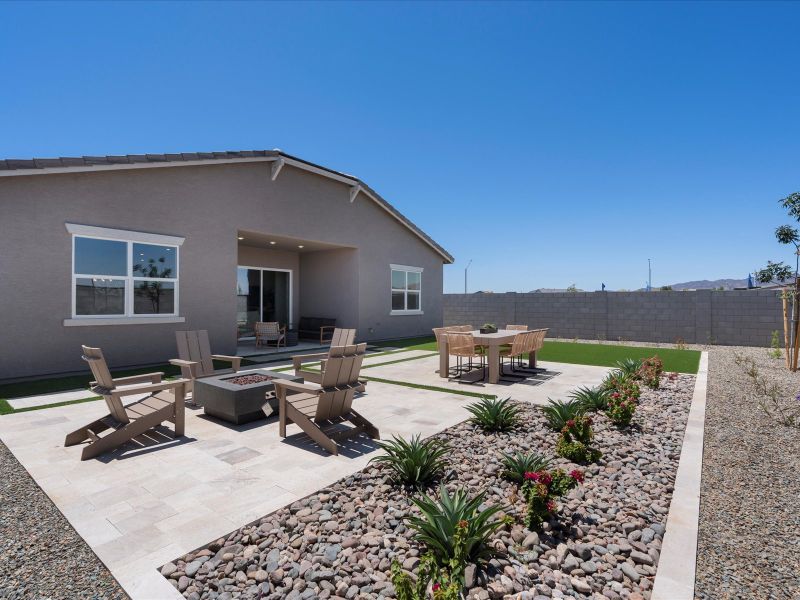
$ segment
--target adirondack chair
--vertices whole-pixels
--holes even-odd
[[[196,331],[176,331],[176,337],[179,359],[170,359],[170,364],[181,367],[181,377],[190,381],[187,385],[187,393],[193,391],[193,383],[195,379],[230,372],[237,372],[241,365],[241,357],[211,354],[208,332],[204,330]],[[230,369],[214,370],[213,360],[223,361],[232,364]]]
[[[95,380],[90,383],[90,390],[104,398],[110,414],[66,435],[65,446],[73,446],[89,440],[89,444],[82,449],[81,460],[86,460],[118,447],[165,421],[174,423],[175,437],[183,436],[185,419],[184,408],[185,388],[189,381],[184,379],[163,382],[161,372],[121,378],[112,378],[101,349],[82,346],[83,354],[82,358],[88,362]],[[149,393],[148,397],[125,406],[121,403],[124,396]],[[98,434],[109,429],[113,430],[102,436]]]
[[[327,352],[292,356],[292,359],[295,375],[302,377],[307,381],[321,383],[323,377],[330,351]],[[330,348],[353,345],[356,333],[356,329],[343,329],[335,328],[333,335],[333,341]],[[320,362],[320,372],[308,370],[303,368],[304,363],[318,362]]]
[[[362,386],[358,379],[367,344],[332,347],[321,384],[297,383],[279,379],[274,380],[275,391],[279,404],[279,435],[286,438],[286,424],[294,422],[315,442],[332,454],[338,455],[338,440],[348,438],[363,432],[375,439],[379,439],[379,430],[351,407],[354,395]],[[351,423],[352,427],[343,426],[345,422]]]

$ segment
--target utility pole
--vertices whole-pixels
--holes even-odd
[[[648,258],[648,291],[652,291],[651,266],[651,260],[652,259]]]
[[[468,270],[470,266],[473,261],[471,258],[469,262],[467,265],[464,270],[464,294],[467,294]]]

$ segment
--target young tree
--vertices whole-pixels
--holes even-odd
[[[768,260],[766,267],[756,272],[756,279],[761,283],[785,283],[794,278],[794,289],[784,288],[780,296],[783,304],[784,320],[784,340],[786,348],[787,365],[791,370],[796,371],[798,364],[798,350],[800,346],[800,337],[798,337],[798,326],[800,322],[800,306],[797,302],[800,298],[800,233],[797,228],[790,225],[782,225],[775,229],[775,237],[781,245],[790,245],[794,247],[795,263],[794,273],[791,267],[782,261],[777,263]],[[791,217],[800,223],[800,192],[795,192],[779,201]],[[790,299],[792,304],[791,311],[791,327],[789,326],[788,307]]]

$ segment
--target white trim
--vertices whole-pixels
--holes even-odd
[[[152,244],[160,244],[174,246],[181,246],[185,240],[185,237],[142,232],[78,224],[70,223],[66,222],[65,226],[68,232],[74,235],[127,242],[136,242]]]
[[[185,323],[185,317],[168,316],[166,317],[114,317],[110,318],[106,317],[82,317],[77,318],[63,319],[63,325],[68,327],[81,326],[131,325]]]
[[[390,268],[393,270],[412,272],[417,272],[422,273],[424,270],[424,268],[411,266],[400,265],[394,264],[390,264]]]
[[[352,204],[356,198],[359,193],[362,189],[360,185],[355,185],[357,186],[352,186],[350,189],[350,203]]]
[[[285,158],[284,160],[282,157],[274,161],[271,167],[271,180],[274,181],[276,180],[279,174],[285,163]]]
[[[258,270],[261,271],[260,280],[262,295],[259,312],[259,317],[263,320],[263,271],[270,271],[285,272],[289,273],[289,317],[287,325],[294,325],[293,318],[293,270],[289,269],[243,265],[237,265],[237,272],[239,268]]]
[[[420,267],[407,266],[390,264],[390,316],[411,315],[420,315],[424,314],[422,307],[422,273],[424,269]],[[404,297],[404,309],[395,309],[391,308],[391,303],[392,297],[396,292],[403,293]],[[419,274],[420,285],[418,290],[410,290],[408,286],[408,273],[415,273]],[[393,287],[393,278],[392,276],[395,271],[404,273],[405,282],[403,289]],[[418,297],[418,309],[408,309],[408,302],[409,294],[416,294]]]
[[[185,238],[112,229],[66,223],[67,229],[71,234],[71,301],[71,320],[80,321],[113,321],[123,319],[126,323],[116,323],[108,322],[102,324],[125,324],[129,321],[144,322],[154,318],[160,323],[166,318],[178,318],[180,293],[179,288],[179,280],[181,272],[180,259],[180,246]],[[123,276],[75,273],[75,241],[77,237],[126,243],[126,264],[127,274]],[[124,315],[78,315],[76,311],[77,307],[77,279],[95,279],[97,278],[124,281]],[[169,278],[157,278],[137,276],[133,275],[133,247],[135,243],[162,245],[174,247],[177,277]],[[135,285],[137,281],[155,281],[173,284],[173,295],[174,313],[164,313],[163,316],[141,315],[134,314],[134,303]],[[123,234],[127,237],[117,237],[90,235],[76,232],[84,230]],[[161,239],[171,239],[180,240],[179,244],[162,243]],[[147,236],[154,236],[157,242],[144,241],[154,239]],[[132,239],[138,235],[145,239]]]

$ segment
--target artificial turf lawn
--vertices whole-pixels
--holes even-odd
[[[574,342],[546,341],[537,358],[544,361],[612,367],[626,358],[645,358],[657,355],[663,360],[665,371],[674,371],[693,374],[697,373],[701,352],[694,350],[683,350],[668,348],[643,347],[612,344],[597,344]],[[422,350],[437,351],[434,337],[427,337],[383,342],[374,345],[384,348],[404,348],[408,350]]]

